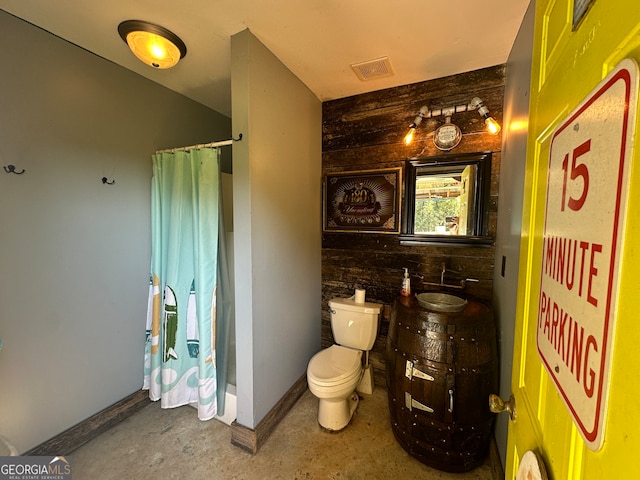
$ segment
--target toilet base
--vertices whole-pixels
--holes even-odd
[[[359,403],[359,395],[354,391],[350,396],[345,399],[336,401],[325,399],[319,399],[318,423],[324,428],[330,431],[339,431],[346,427],[349,423]]]
[[[373,372],[371,367],[372,366],[368,365],[364,367],[363,374],[362,378],[356,389],[357,392],[364,394],[371,395],[373,392],[374,387]]]

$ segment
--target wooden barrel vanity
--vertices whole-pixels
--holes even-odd
[[[486,457],[494,418],[489,409],[488,395],[498,391],[498,375],[497,338],[492,308],[481,301],[469,298],[460,312],[433,311],[422,306],[414,295],[396,298],[392,309],[385,358],[391,424],[396,439],[407,452],[427,465],[444,471],[459,472],[471,470],[483,462]]]

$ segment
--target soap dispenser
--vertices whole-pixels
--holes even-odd
[[[410,279],[408,271],[408,268],[404,268],[404,277],[402,283],[401,295],[406,297],[410,296],[411,292],[411,288]]]

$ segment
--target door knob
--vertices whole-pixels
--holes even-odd
[[[511,420],[515,420],[516,416],[516,403],[515,398],[512,394],[507,402],[503,401],[499,396],[494,394],[490,394],[489,399],[489,408],[492,413],[499,413],[508,412]]]

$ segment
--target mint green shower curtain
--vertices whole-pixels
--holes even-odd
[[[225,240],[220,224],[220,191],[219,152],[217,148],[204,148],[187,151],[153,154],[152,203],[152,252],[148,312],[146,329],[144,387],[153,401],[160,400],[162,408],[170,408],[190,404],[197,407],[199,420],[207,420],[224,411],[224,388],[218,389],[219,348],[215,345],[225,346],[225,339],[217,339],[217,316],[228,317],[217,309],[229,309],[228,303],[217,305],[224,287],[218,283],[218,273],[226,258],[219,262],[219,239]],[[222,332],[225,336],[229,326],[223,325]]]

